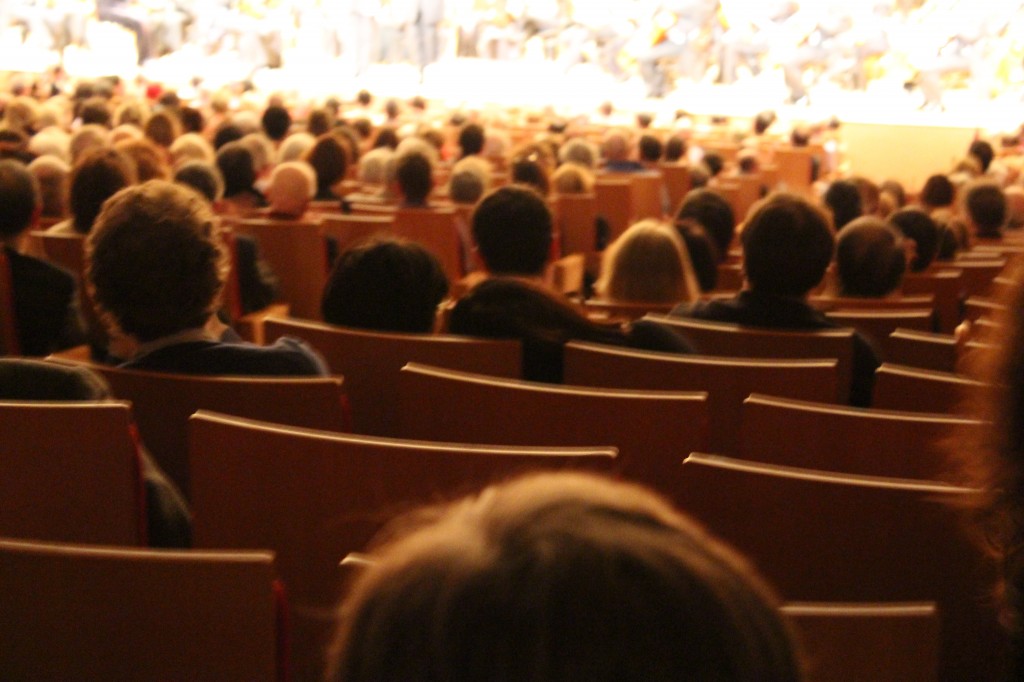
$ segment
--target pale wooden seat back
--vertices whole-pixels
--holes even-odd
[[[290,305],[290,314],[303,318],[320,319],[320,303],[327,275],[327,258],[325,246],[317,222],[296,222],[270,219],[250,218],[234,222],[233,226],[236,231],[252,235],[257,240],[261,252],[279,279],[279,298]]]
[[[773,160],[777,175],[777,181],[780,188],[790,192],[806,196],[810,196],[812,192],[812,172],[814,152],[808,148],[790,148],[783,147],[775,150]]]
[[[467,273],[463,258],[463,247],[456,221],[460,216],[453,208],[431,208],[425,209],[401,208],[395,211],[391,230],[395,235],[420,244],[433,253],[439,260],[449,280],[453,282],[462,278]]]
[[[393,217],[389,215],[366,215],[344,214],[339,213],[324,216],[320,223],[320,231],[323,237],[333,239],[336,246],[336,255],[339,256],[352,247],[378,234],[390,232],[390,228],[393,222]]]
[[[996,570],[967,534],[957,508],[975,493],[966,489],[929,482],[832,474],[812,470],[775,466],[694,453],[685,460],[677,500],[680,507],[708,526],[709,530],[746,555],[787,601],[936,601],[941,621],[940,680],[995,679],[1005,641],[990,594]]]
[[[935,297],[931,294],[920,294],[912,296],[900,295],[890,298],[872,298],[820,295],[809,297],[809,303],[815,308],[821,311],[874,310],[897,311],[914,310],[934,310],[935,304]]]
[[[938,676],[940,619],[934,602],[891,603],[823,603],[798,602],[783,605],[780,611],[794,623],[805,652],[808,682],[861,682],[868,679],[877,682],[933,682]]]
[[[399,378],[399,433],[406,438],[504,444],[573,446],[605,444],[617,446],[620,456],[619,467],[625,477],[665,490],[678,475],[678,455],[694,445],[707,443],[708,404],[705,395],[695,392],[664,392],[603,389],[546,384],[489,377],[410,363],[404,367]]]
[[[1006,307],[1004,304],[988,298],[973,296],[967,298],[964,304],[964,319],[975,322],[983,317],[991,319],[998,319]]]
[[[564,379],[566,383],[581,386],[597,386],[643,390],[702,391],[708,394],[710,448],[717,452],[735,453],[738,449],[742,403],[751,392],[766,391],[797,398],[827,402],[836,398],[837,369],[835,360],[778,360],[727,358],[648,352],[584,343],[572,342],[566,345],[564,353]]]
[[[685,163],[663,163],[658,166],[663,178],[663,184],[668,195],[671,211],[677,211],[684,197],[690,190],[692,185],[689,165]]]
[[[146,533],[141,465],[133,436],[130,406],[123,402],[0,402],[0,429],[4,443],[0,460],[0,535],[28,539],[120,545],[145,545]]]
[[[358,433],[392,436],[396,434],[397,386],[399,370],[408,362],[418,362],[496,376],[521,377],[521,342],[512,340],[491,340],[448,335],[383,333],[291,319],[268,319],[266,326],[267,339],[271,341],[286,335],[304,339],[324,356],[332,372],[345,377],[345,389],[351,409],[353,430]]]
[[[208,409],[245,417],[304,427],[340,430],[346,428],[348,420],[343,403],[342,381],[338,378],[302,377],[236,377],[189,375],[140,371],[99,365],[88,366],[106,379],[116,397],[130,401],[141,439],[160,467],[188,498],[190,489],[186,436],[187,419],[199,409]]]
[[[672,303],[659,303],[627,302],[592,298],[584,301],[584,313],[593,319],[617,319],[636,320],[648,314],[666,314],[678,304]]]
[[[998,259],[958,260],[951,264],[957,270],[963,271],[962,294],[965,298],[973,296],[987,296],[990,292],[992,281],[1006,269],[1007,259]]]
[[[395,516],[425,504],[447,501],[522,472],[570,468],[609,472],[616,459],[613,448],[510,448],[404,441],[299,429],[200,412],[190,421],[190,444],[194,482],[195,546],[209,548],[269,548],[275,552],[280,573],[289,591],[294,679],[323,679],[325,645],[333,630],[337,604],[342,588],[340,561],[353,551],[362,551],[376,532]]]
[[[6,679],[157,680],[282,680],[278,667],[284,656],[278,635],[279,609],[275,592],[273,555],[266,552],[180,552],[19,542],[0,539],[0,642],[0,666]]]
[[[629,174],[629,179],[631,186],[631,203],[632,209],[630,223],[649,218],[660,219],[665,215],[663,180],[659,172],[652,171]]]
[[[951,270],[942,270],[916,273],[906,273],[903,280],[902,291],[904,295],[932,295],[934,299],[934,308],[939,320],[939,331],[943,333],[952,333],[961,320],[960,306],[962,282],[963,275],[961,271]]]
[[[596,196],[592,194],[560,195],[555,197],[554,204],[557,230],[561,238],[561,254],[566,255],[577,253],[588,254],[594,252],[597,246],[596,223],[598,212]]]
[[[895,364],[952,373],[957,369],[958,349],[956,338],[950,334],[941,334],[902,329],[895,329],[886,341],[886,360]]]
[[[936,480],[950,479],[951,474],[946,445],[952,437],[969,431],[980,434],[987,426],[983,422],[945,415],[857,408],[754,394],[744,400],[739,455],[747,460],[842,473]]]
[[[607,221],[610,229],[609,241],[613,240],[623,233],[629,226],[633,215],[632,200],[632,185],[629,179],[623,179],[612,176],[599,176],[594,187],[597,205],[597,213]]]
[[[688,338],[700,353],[735,358],[788,358],[792,359],[833,358],[837,360],[837,382],[834,400],[845,403],[849,397],[853,365],[853,329],[831,329],[807,331],[773,330],[671,316],[650,315],[647,319],[668,325]]]
[[[886,352],[887,339],[896,329],[901,328],[927,332],[935,332],[935,315],[933,310],[929,309],[906,310],[870,309],[845,310],[837,309],[825,313],[827,318],[841,326],[855,329],[868,340],[882,357],[887,357]]]
[[[875,372],[875,381],[872,406],[883,409],[952,414],[963,411],[965,402],[970,402],[985,385],[980,382],[955,374],[884,363]]]

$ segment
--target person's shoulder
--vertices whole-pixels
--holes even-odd
[[[75,284],[75,278],[73,274],[60,266],[33,256],[25,254],[9,249],[5,249],[6,254],[10,265],[12,278],[17,281],[23,278],[29,278],[48,281],[51,286],[72,289]]]
[[[738,298],[727,298],[725,299],[717,299],[703,300],[692,303],[680,303],[668,313],[672,316],[697,319],[716,320],[736,310],[740,306]]]
[[[692,353],[696,352],[694,348],[685,337],[667,325],[651,320],[642,319],[633,322],[628,331],[628,343],[630,347],[638,349],[674,353]]]
[[[292,337],[280,337],[274,344],[265,347],[249,345],[268,355],[276,358],[283,362],[292,364],[296,370],[295,374],[306,374],[312,376],[325,376],[329,375],[329,369],[325,360],[316,350],[305,341]]]

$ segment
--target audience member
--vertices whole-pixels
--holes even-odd
[[[131,161],[135,169],[135,175],[139,183],[155,179],[168,180],[171,175],[166,152],[149,140],[144,138],[134,139],[116,143],[113,148]]]
[[[778,613],[777,599],[744,559],[647,489],[583,473],[536,474],[489,488],[477,495],[408,519],[380,536],[369,566],[344,601],[327,679],[337,682],[426,679],[440,676],[449,679],[621,682],[625,681],[714,680],[725,682],[797,682],[803,675],[789,629]]]
[[[675,221],[674,226],[679,235],[684,240],[701,292],[709,292],[717,288],[718,280],[718,248],[702,224],[692,218],[683,218]]]
[[[129,368],[191,374],[258,375],[327,375],[325,362],[303,342],[285,337],[271,346],[258,346],[234,341],[233,333],[223,328],[216,316],[229,268],[228,255],[217,231],[214,216],[203,197],[191,190],[168,182],[154,181],[122,190],[105,204],[87,243],[87,278],[92,296],[113,333],[122,334],[135,343],[137,351],[123,366]]]
[[[914,255],[909,264],[910,272],[924,272],[938,256],[940,236],[940,230],[936,222],[924,210],[914,207],[906,207],[895,212],[889,216],[889,222],[901,232],[905,239],[912,240],[914,247]]]
[[[631,158],[631,149],[628,134],[622,129],[612,129],[605,134],[601,148],[601,155],[604,161],[604,170],[616,173],[628,173],[644,171],[645,167],[638,161]]]
[[[272,171],[265,195],[268,203],[266,213],[269,217],[290,220],[302,219],[316,190],[316,173],[308,163],[300,161],[280,163]]]
[[[862,199],[857,184],[850,180],[836,180],[829,185],[823,197],[824,205],[830,210],[833,225],[836,231],[841,231],[848,223],[864,214],[862,207]]]
[[[484,197],[475,209],[472,220],[472,234],[478,256],[487,272],[497,275],[512,275],[538,279],[542,277],[551,252],[552,230],[552,215],[542,197],[531,189],[521,186],[508,186],[496,189]]]
[[[69,181],[71,169],[66,162],[55,156],[46,155],[38,157],[28,165],[28,169],[35,177],[39,187],[41,207],[40,212],[40,218],[51,224],[64,219],[68,216],[69,196]]]
[[[246,214],[266,205],[263,195],[255,188],[256,172],[252,154],[247,146],[241,141],[234,141],[221,146],[217,153],[216,162],[224,180],[224,200],[227,212],[235,214]]]
[[[735,234],[736,220],[730,204],[724,197],[712,189],[692,189],[684,198],[676,214],[676,220],[692,219],[701,225],[712,240],[715,248],[715,260],[719,263],[726,259]]]
[[[863,216],[852,221],[840,232],[836,246],[836,261],[840,295],[847,297],[879,298],[887,296],[900,288],[906,267],[906,256],[901,234],[879,217]]]
[[[437,258],[419,244],[384,239],[371,241],[347,250],[339,257],[327,282],[322,301],[322,317],[328,323],[350,327],[380,331],[414,333],[430,333],[434,328],[437,307],[448,292],[448,281]]]
[[[343,145],[335,136],[326,133],[318,137],[314,145],[306,154],[304,159],[314,170],[316,174],[316,190],[314,198],[318,200],[334,200],[340,198],[335,189],[345,178],[348,166],[347,154]]]
[[[644,220],[631,226],[604,251],[601,277],[595,285],[596,292],[605,299],[626,302],[668,303],[696,302],[700,291],[684,242],[673,227],[654,220]]]
[[[1,160],[0,166],[0,243],[8,264],[12,291],[13,321],[20,353],[29,356],[42,356],[84,343],[85,337],[78,309],[75,277],[61,268],[19,252],[18,247],[23,236],[37,221],[40,209],[39,193],[35,178],[19,161]]]
[[[978,239],[997,240],[1002,239],[1007,213],[1007,201],[1002,189],[999,185],[989,181],[980,181],[967,186],[963,195],[963,216],[972,235]]]
[[[103,204],[108,198],[120,190],[136,182],[135,170],[129,159],[124,155],[112,149],[97,149],[89,152],[74,166],[71,173],[69,195],[71,219],[57,224],[50,228],[51,232],[69,234],[73,233],[86,234],[91,230],[93,223]]]
[[[449,182],[448,194],[451,201],[456,204],[475,205],[490,188],[491,180],[490,166],[486,161],[477,157],[471,157],[461,160],[453,166]]]
[[[838,326],[808,304],[807,297],[822,280],[833,255],[834,237],[827,215],[804,199],[790,194],[777,194],[769,197],[754,207],[741,235],[746,286],[735,297],[679,306],[671,313],[686,317],[776,329],[807,330],[834,328]],[[853,370],[850,403],[856,406],[870,406],[875,370],[880,363],[873,349],[861,335],[855,333]]]
[[[428,158],[419,152],[409,152],[398,155],[395,167],[395,177],[400,198],[400,206],[404,208],[426,208],[428,204],[428,198],[434,187],[433,172],[432,166]]]

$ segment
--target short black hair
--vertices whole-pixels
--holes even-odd
[[[688,146],[686,141],[681,135],[672,135],[666,142],[664,150],[664,160],[670,162],[685,161],[685,156],[688,150]]]
[[[205,161],[194,160],[183,164],[176,169],[173,178],[173,182],[190,187],[200,193],[212,204],[223,196],[224,184],[217,166]]]
[[[467,123],[460,131],[458,141],[462,157],[478,154],[483,150],[485,139],[485,132],[483,127],[475,123]]]
[[[19,234],[29,227],[40,203],[38,183],[34,175],[20,162],[10,159],[0,160],[0,204],[4,208],[0,213],[0,237],[9,238]]]
[[[278,105],[272,105],[267,107],[262,116],[261,121],[261,125],[264,132],[270,139],[278,142],[284,139],[288,133],[292,123],[291,115],[285,107]]]
[[[131,160],[124,154],[111,148],[97,148],[87,152],[72,169],[69,183],[69,206],[75,230],[84,234],[89,232],[105,201],[124,188],[133,184],[138,179]]]
[[[224,122],[216,130],[213,141],[214,149],[218,150],[227,144],[241,139],[245,134],[241,127],[229,122]]]
[[[789,296],[804,296],[821,281],[832,258],[834,246],[834,235],[824,212],[799,196],[780,192],[769,197],[755,206],[741,236],[744,258],[744,270],[751,289],[761,292]]]
[[[433,171],[430,161],[423,154],[416,152],[408,152],[400,155],[397,160],[395,172],[398,185],[407,204],[424,204],[433,187]]]
[[[966,190],[964,196],[964,208],[977,230],[977,237],[995,237],[1000,235],[1007,216],[1007,204],[1005,194],[1000,186],[992,182],[981,181],[970,185]]]
[[[827,207],[831,210],[833,218],[833,224],[836,230],[840,230],[847,224],[856,218],[861,216],[863,212],[861,194],[856,183],[850,180],[836,180],[830,184],[825,193],[823,199]]]
[[[883,220],[876,217],[865,216],[851,221],[839,235],[836,246],[836,261],[841,295],[855,297],[883,297],[899,287],[906,268],[906,262],[900,234]]]
[[[389,239],[374,239],[346,251],[338,259],[327,282],[321,304],[322,316],[327,323],[363,329],[411,333],[430,333],[433,329],[437,306],[448,292],[449,284],[438,259],[419,244]]]
[[[553,230],[551,212],[543,199],[535,190],[519,185],[500,187],[485,196],[474,211],[472,219],[472,232],[478,251],[488,270],[496,274],[518,274],[534,276],[542,273],[549,257]]]
[[[676,219],[680,220],[688,218],[693,219],[701,225],[714,243],[717,261],[721,262],[725,259],[735,234],[736,222],[732,207],[725,198],[713,190],[701,188],[688,192],[677,212]]]
[[[216,164],[224,179],[224,197],[231,197],[243,192],[252,190],[256,179],[253,155],[247,146],[239,140],[223,146],[218,152],[216,158]]]
[[[989,167],[995,156],[995,151],[991,144],[984,140],[974,140],[969,147],[968,154],[979,161],[983,173],[988,171]]]
[[[889,216],[890,223],[898,229],[905,237],[913,240],[916,245],[916,255],[909,265],[911,271],[918,272],[925,270],[938,255],[940,240],[940,228],[934,219],[925,211],[914,207],[906,207],[895,212]]]
[[[918,198],[923,205],[931,208],[948,206],[953,203],[955,196],[955,187],[948,177],[943,174],[935,174],[927,178]]]
[[[663,154],[664,146],[655,135],[645,134],[640,137],[638,144],[639,156],[642,161],[655,162],[660,160]]]

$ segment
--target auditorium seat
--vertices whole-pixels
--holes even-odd
[[[941,622],[939,680],[996,680],[1006,643],[991,596],[996,568],[969,537],[957,508],[973,498],[970,490],[933,482],[833,474],[812,470],[770,465],[693,453],[685,459],[676,498],[680,508],[692,514],[712,532],[748,556],[786,601],[936,601]]]
[[[320,225],[320,230],[323,237],[334,241],[335,247],[335,255],[339,256],[352,247],[374,236],[381,234],[390,234],[390,229],[393,222],[393,216],[387,215],[362,215],[337,213],[323,216]]]
[[[689,165],[685,163],[666,163],[660,163],[658,167],[663,179],[663,184],[667,193],[670,205],[670,209],[673,214],[677,211],[685,196],[690,190],[692,185]]]
[[[630,225],[633,219],[632,196],[632,185],[629,179],[613,176],[599,176],[594,185],[598,214],[606,220],[610,230],[609,243],[623,233]]]
[[[887,361],[896,364],[952,373],[956,371],[959,353],[956,336],[903,329],[896,329],[889,336],[885,344]]]
[[[619,448],[619,470],[628,478],[665,490],[678,475],[678,454],[708,444],[708,396],[699,392],[669,391],[636,391],[547,384],[497,378],[410,363],[402,369],[399,379],[398,433],[404,438],[498,444],[572,446],[610,444]]]
[[[555,227],[561,239],[561,254],[566,255],[577,253],[588,254],[595,252],[597,248],[596,222],[598,214],[597,200],[595,194],[580,194],[578,195],[559,195],[554,198],[553,212],[555,219]]]
[[[303,427],[342,430],[348,426],[341,379],[312,377],[229,377],[150,372],[87,364],[89,368],[104,376],[117,398],[130,401],[141,438],[159,466],[187,497],[191,497],[185,429],[188,418],[199,409],[215,410],[235,415]]]
[[[966,402],[970,402],[984,385],[980,382],[960,375],[887,363],[883,363],[875,372],[875,382],[872,406],[883,409],[952,414],[963,412]]]
[[[457,224],[460,215],[450,207],[442,208],[400,208],[394,212],[391,232],[397,236],[420,244],[437,257],[450,283],[459,280],[466,274],[463,245]]]
[[[0,535],[27,539],[119,545],[146,545],[146,519],[140,457],[132,433],[132,418],[129,404],[124,402],[0,402],[0,429],[4,443],[0,460]]]
[[[152,550],[24,542],[0,539],[0,667],[6,680],[284,680],[287,641],[281,593],[276,585],[273,555],[267,552],[213,552]]]
[[[935,331],[935,315],[932,309],[912,309],[900,310],[880,309],[874,310],[865,308],[855,310],[837,309],[824,313],[828,319],[841,326],[855,329],[873,345],[880,358],[887,359],[887,339],[898,328],[927,332]]]
[[[836,399],[837,369],[835,360],[783,360],[728,358],[660,353],[619,348],[595,344],[572,342],[566,345],[564,355],[564,379],[567,384],[621,389],[706,392],[710,419],[709,443],[712,451],[734,453],[739,445],[741,405],[750,393],[764,391],[795,398],[825,402]]]
[[[942,269],[931,271],[904,274],[902,292],[904,296],[930,295],[934,296],[934,308],[939,320],[938,332],[952,333],[961,320],[961,291],[963,284],[963,272],[955,269]]]
[[[615,461],[615,449],[599,446],[582,448],[504,447],[406,441],[301,429],[200,412],[189,423],[196,547],[209,548],[267,548],[275,551],[280,574],[288,588],[293,640],[293,679],[322,680],[324,647],[333,630],[337,602],[342,590],[341,560],[352,551],[362,551],[375,533],[396,515],[425,504],[454,499],[489,484],[526,471],[577,468],[600,472],[610,471]]]
[[[833,358],[837,360],[837,381],[835,399],[845,403],[849,397],[853,365],[853,329],[829,329],[808,331],[776,330],[671,316],[650,315],[646,319],[668,325],[689,339],[700,353],[735,358],[788,358],[792,359]]]
[[[944,481],[951,474],[946,443],[954,434],[979,433],[988,426],[977,420],[945,415],[858,408],[790,399],[752,393],[743,403],[739,455],[746,460],[842,473]]]
[[[492,340],[449,335],[388,333],[354,329],[308,321],[289,319],[269,319],[265,328],[268,342],[286,335],[305,340],[322,354],[333,374],[343,375],[352,415],[352,429],[358,433],[391,436],[396,435],[397,385],[399,370],[408,362],[417,362],[497,376],[521,377],[521,342],[512,340]]]
[[[643,317],[648,314],[666,314],[678,304],[674,303],[627,302],[608,300],[597,298],[592,298],[583,301],[583,312],[590,318],[596,321],[613,320],[635,320]]]
[[[782,605],[781,610],[794,624],[804,651],[808,682],[933,682],[938,677],[940,619],[935,602],[885,603],[843,603],[795,602]]]

